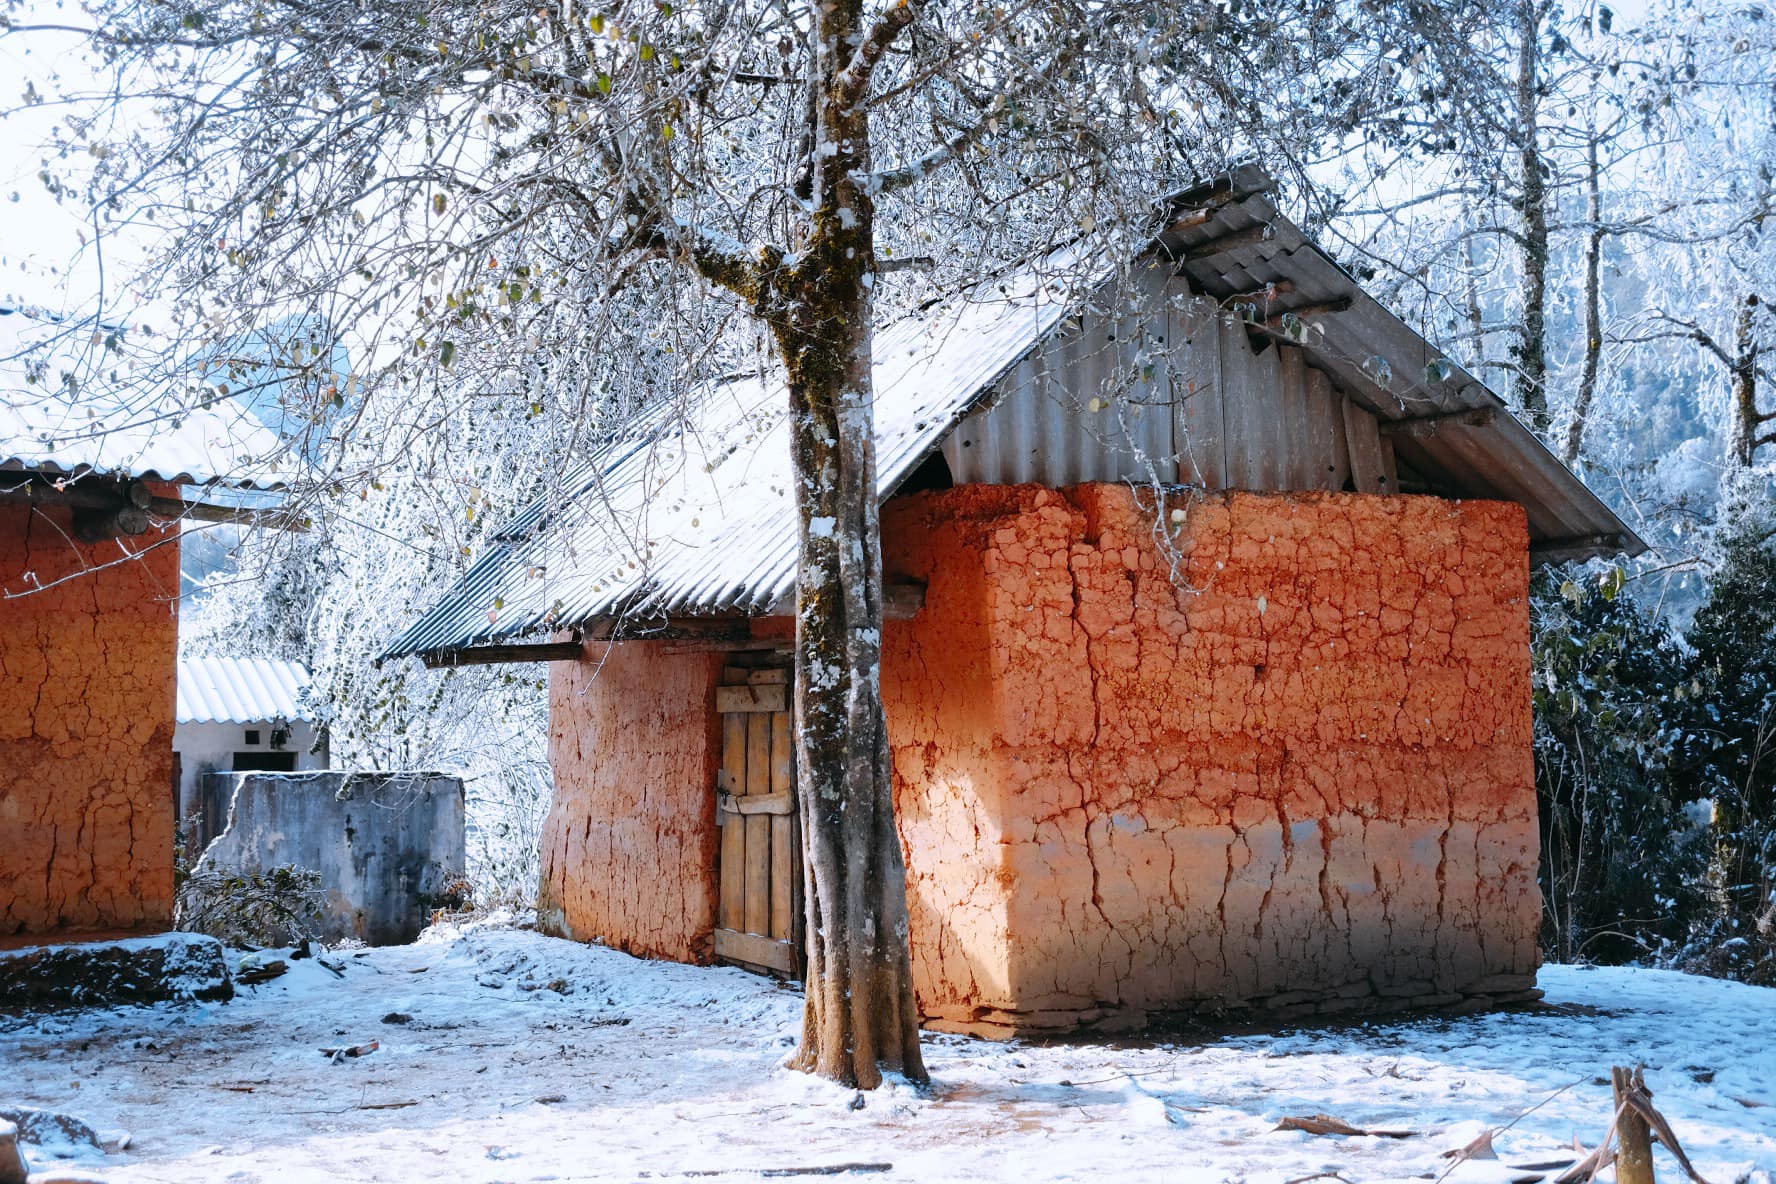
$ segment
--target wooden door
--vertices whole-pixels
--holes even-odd
[[[773,655],[769,666],[728,666],[716,694],[716,709],[722,721],[722,763],[717,788],[720,833],[718,925],[714,933],[717,960],[801,978],[804,969],[801,942],[802,882],[794,789],[790,670]]]

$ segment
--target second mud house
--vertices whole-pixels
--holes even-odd
[[[1477,381],[1372,299],[1273,206],[1263,174],[1248,169],[1178,197],[1151,243],[1103,264],[1083,286],[1065,251],[880,329],[875,342],[876,423],[888,620],[882,669],[909,886],[917,999],[930,1026],[995,1033],[1137,1023],[1157,1011],[1255,1006],[1286,1014],[1520,1000],[1534,992],[1540,910],[1531,740],[1528,584],[1532,561],[1638,550],[1641,542]],[[800,916],[787,641],[793,627],[797,542],[781,381],[766,375],[729,380],[594,457],[576,485],[526,511],[464,580],[391,648],[436,663],[550,659],[556,798],[545,833],[541,916],[553,931],[657,957],[796,970]]]

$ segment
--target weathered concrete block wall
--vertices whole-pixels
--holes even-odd
[[[173,908],[174,789],[172,740],[175,708],[179,550],[177,537],[156,532],[127,541],[139,558],[80,575],[124,556],[121,543],[76,544],[68,511],[0,505],[0,588],[9,593],[44,590],[5,601],[0,610],[0,934],[77,929],[159,927],[170,924]]]
[[[883,526],[889,575],[928,581],[927,607],[915,620],[888,626],[883,673],[910,881],[915,968],[922,1011],[941,1027],[1055,1028],[1187,1007],[1272,1006],[1294,1014],[1383,1004],[1430,1005],[1511,993],[1532,985],[1540,907],[1531,743],[1526,520],[1516,505],[1346,494],[1226,495],[1191,503],[1166,552],[1155,541],[1152,518],[1123,487],[966,486],[891,502]]]
[[[585,661],[551,665],[551,757],[557,788],[541,841],[542,870],[538,909],[541,928],[580,940],[598,939],[633,954],[699,963],[711,960],[716,910],[716,860],[719,843],[714,785],[720,762],[720,720],[712,706],[724,659],[720,653],[667,654],[665,642],[589,644]]]
[[[234,782],[226,829],[205,850],[198,869],[256,873],[291,865],[318,872],[327,897],[320,936],[324,941],[351,937],[375,946],[411,942],[430,920],[430,911],[451,896],[465,874],[464,789],[460,778],[429,774],[323,772],[211,774]]]

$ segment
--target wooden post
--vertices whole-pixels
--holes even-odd
[[[1616,1163],[1616,1184],[1656,1184],[1652,1157],[1650,1128],[1646,1116],[1631,1100],[1634,1096],[1649,1097],[1640,1068],[1631,1071],[1621,1067],[1612,1067],[1612,1080],[1618,1125],[1619,1152]]]
[[[18,1145],[18,1133],[16,1125],[8,1121],[0,1120],[0,1184],[26,1184],[28,1169]]]

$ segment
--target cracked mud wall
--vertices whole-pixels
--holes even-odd
[[[909,872],[915,964],[922,1011],[940,1026],[1024,1029],[1137,1019],[1150,1011],[1262,1005],[1293,1013],[1504,998],[1532,987],[1540,909],[1530,721],[1527,528],[1514,504],[1348,494],[1218,495],[1191,503],[1175,539],[1177,578],[1130,491],[1122,487],[966,486],[892,501],[883,516],[888,577],[928,581],[925,611],[888,627],[883,672]]]
[[[720,718],[713,710],[713,697],[723,663],[722,653],[668,654],[663,642],[637,641],[611,645],[588,643],[584,661],[553,663],[550,676],[551,729],[550,754],[557,787],[541,840],[542,867],[538,909],[540,925],[547,931],[579,940],[597,940],[637,955],[700,963],[710,961],[715,919],[718,834],[714,785],[720,762]]]
[[[135,559],[85,574],[76,573],[121,558],[121,543],[76,544],[67,510],[0,506],[0,588],[9,593],[44,588],[0,604],[0,935],[63,930],[153,928],[170,925],[173,906],[174,820],[173,732],[175,716],[179,545],[155,532],[127,541],[131,552],[151,548]]]

